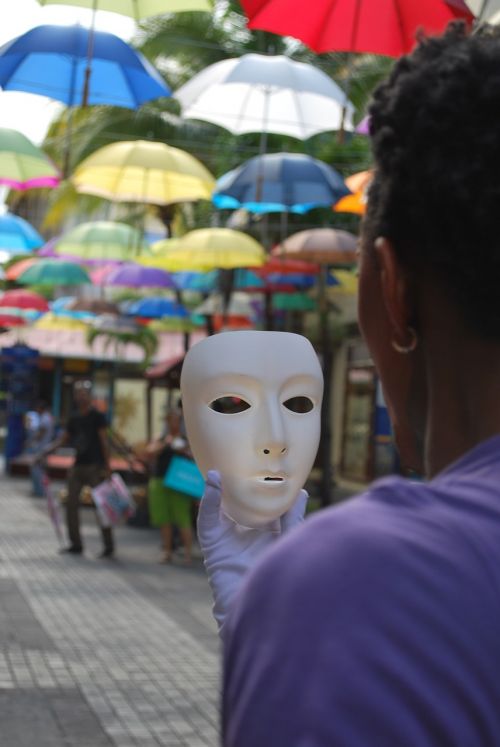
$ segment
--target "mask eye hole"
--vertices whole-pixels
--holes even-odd
[[[295,396],[283,402],[284,407],[293,412],[301,414],[306,413],[312,411],[314,407],[314,403],[309,397],[303,396]]]
[[[250,408],[250,404],[240,397],[232,396],[223,396],[225,397],[220,397],[212,401],[209,405],[210,408],[215,411],[224,414],[238,414]]]

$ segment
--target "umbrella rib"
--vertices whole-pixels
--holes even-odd
[[[404,52],[405,51],[406,43],[404,31],[404,27],[399,0],[393,0],[397,18],[401,39],[401,46]]]

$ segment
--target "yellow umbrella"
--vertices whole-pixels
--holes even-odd
[[[345,179],[346,184],[352,193],[342,198],[334,205],[333,210],[336,212],[342,212],[353,213],[359,215],[364,215],[366,211],[367,194],[367,190],[373,178],[373,171],[369,170],[356,173]]]
[[[135,259],[136,263],[146,266],[161,269],[165,269],[165,262],[164,255],[167,255],[167,265],[168,263],[168,257],[171,251],[177,248],[180,240],[176,238],[169,238],[158,241],[151,245],[150,249],[153,256],[140,256]]]
[[[45,314],[37,321],[32,325],[34,328],[55,331],[71,330],[72,331],[87,331],[89,325],[82,320],[55,314],[50,312]]]
[[[182,271],[195,271],[204,272],[214,269],[231,269],[239,267],[258,267],[265,263],[266,257],[264,249],[255,239],[242,232],[226,228],[209,228],[193,230],[177,240],[172,249],[164,249],[156,259],[162,262],[161,268],[171,272]]]
[[[339,280],[339,285],[333,286],[329,289],[333,294],[342,293],[340,294],[356,295],[358,291],[358,284],[359,284],[357,275],[348,270],[336,269],[331,273],[335,279]]]
[[[41,5],[53,5],[60,4],[109,11],[132,17],[137,21],[150,16],[175,12],[188,11],[210,11],[214,8],[211,0],[38,0]]]
[[[115,201],[147,203],[158,205],[204,199],[210,200],[215,183],[214,178],[202,163],[187,152],[159,142],[138,140],[120,142],[100,148],[83,161],[77,168],[72,178],[77,191],[81,193],[94,195]]]

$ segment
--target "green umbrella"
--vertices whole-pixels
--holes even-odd
[[[124,223],[108,221],[94,221],[80,224],[63,235],[57,242],[55,246],[55,252],[61,255],[78,257],[84,259],[131,261],[141,255],[149,255],[149,248],[140,231]]]
[[[0,128],[0,183],[18,190],[24,190],[36,187],[52,187],[57,185],[60,180],[59,172],[42,150],[34,145],[31,141],[20,132],[6,128]]]
[[[41,260],[27,269],[18,279],[19,283],[29,285],[60,286],[88,284],[91,281],[87,271],[75,263],[63,261],[58,259]]]
[[[184,11],[210,11],[214,8],[212,0],[38,0],[41,5],[61,4],[89,8],[95,10],[102,10],[114,12],[131,17],[137,20],[156,15]]]
[[[286,311],[313,311],[317,309],[317,302],[304,293],[276,293],[273,297],[273,307],[275,310]]]

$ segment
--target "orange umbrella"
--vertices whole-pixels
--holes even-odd
[[[30,258],[24,259],[14,263],[5,271],[5,279],[11,281],[16,281],[22,273],[30,267],[37,262],[37,258],[32,257]]]
[[[366,171],[358,172],[346,178],[345,183],[353,194],[348,195],[342,198],[334,205],[333,210],[336,212],[342,212],[353,213],[359,215],[365,215],[367,198],[366,195],[367,189],[373,178],[373,171],[368,170]]]

